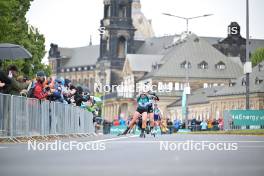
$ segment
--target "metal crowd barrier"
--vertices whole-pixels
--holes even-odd
[[[50,102],[46,100],[41,101],[36,99],[29,98],[4,94],[0,94],[0,137],[7,137],[30,136],[36,136],[40,135],[43,136],[52,134],[57,135],[64,134],[73,134],[82,133],[86,134],[94,132],[93,119],[93,114],[84,109],[72,105],[68,105],[57,102]]]

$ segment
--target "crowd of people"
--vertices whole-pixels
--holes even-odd
[[[188,121],[188,127],[186,127],[185,122],[178,119],[176,119],[172,121],[171,119],[160,116],[160,118],[155,120],[154,128],[156,131],[158,127],[161,134],[172,134],[177,132],[181,129],[185,129],[187,128],[191,130],[192,131],[208,131],[223,130],[224,128],[224,120],[220,117],[218,120],[210,118],[211,119],[203,120],[201,121],[194,118],[193,119]],[[130,126],[132,120],[131,116],[126,122],[123,118],[113,120],[112,124],[110,125],[115,126]],[[137,125],[132,127],[134,128],[138,127],[140,130],[142,123],[140,118],[136,123]],[[151,126],[149,118],[146,125]],[[154,111],[156,108],[155,106]],[[135,131],[135,128],[134,130],[131,131]]]
[[[92,95],[91,97],[89,90],[82,87],[73,85],[69,79],[59,78],[54,79],[50,77],[46,77],[44,71],[38,71],[35,78],[31,80],[26,77],[20,76],[18,74],[18,68],[14,65],[10,65],[7,70],[7,73],[0,69],[0,93],[6,94],[26,96],[30,98],[35,98],[41,100],[46,100],[64,103],[65,104],[70,104],[84,108],[93,113],[98,114],[99,108],[98,103]]]

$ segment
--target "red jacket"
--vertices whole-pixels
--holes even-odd
[[[41,83],[37,82],[35,85],[34,92],[34,96],[38,99],[45,99],[48,95],[48,93],[44,93],[43,90],[44,87],[43,86]]]

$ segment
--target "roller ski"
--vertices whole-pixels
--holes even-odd
[[[145,130],[143,128],[140,135],[140,138],[146,138]]]

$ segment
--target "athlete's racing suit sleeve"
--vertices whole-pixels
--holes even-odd
[[[158,101],[159,101],[159,97],[157,96],[155,92],[149,92],[151,91],[148,92],[150,99],[152,99]]]

